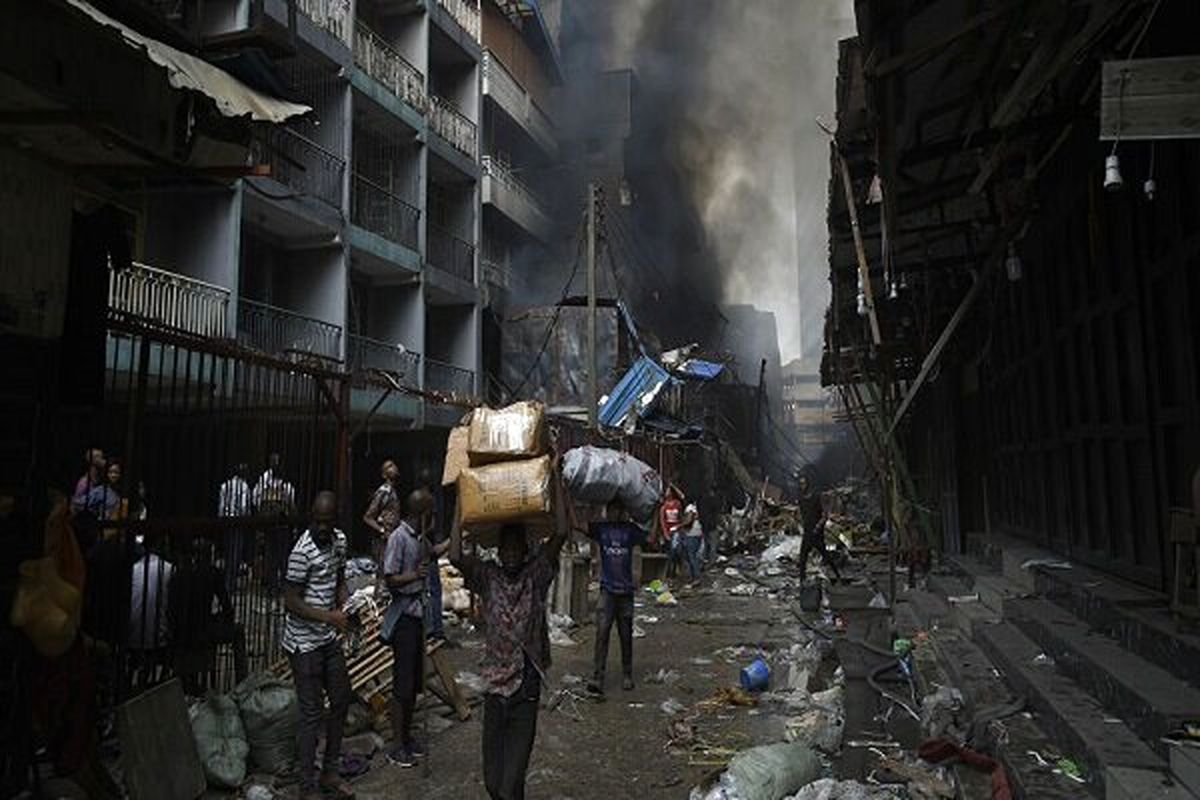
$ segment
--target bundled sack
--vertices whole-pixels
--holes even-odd
[[[467,526],[545,518],[552,510],[552,467],[549,455],[537,458],[466,468],[459,474],[457,485],[462,525]]]
[[[470,466],[468,453],[469,427],[465,426],[459,426],[451,429],[448,436],[442,479],[442,486],[449,486],[455,484],[461,471]]]
[[[564,456],[562,469],[565,482],[573,497],[580,502],[595,504],[606,504],[615,500],[621,503],[635,520],[642,521],[650,519],[662,499],[662,479],[652,467],[627,454],[605,448],[582,446],[568,451]]]
[[[521,401],[500,409],[482,407],[474,410],[469,424],[467,449],[471,466],[529,458],[542,455],[545,451],[544,442],[544,406],[538,401]]]
[[[210,695],[189,709],[189,718],[194,738],[206,778],[211,787],[237,789],[246,778],[249,747],[237,704],[228,695]]]
[[[299,717],[296,693],[291,683],[265,673],[257,673],[247,677],[233,689],[232,696],[240,711],[252,762],[262,771],[274,774],[285,773],[293,768],[296,758],[296,736]]]
[[[52,557],[23,561],[19,567],[16,591],[10,608],[9,621],[13,628],[21,631],[30,641],[39,654],[51,658],[60,656],[67,652],[75,641],[81,618],[81,593],[76,587],[60,576],[56,559]]]

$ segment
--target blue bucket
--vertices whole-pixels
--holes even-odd
[[[769,686],[770,669],[764,660],[759,658],[740,671],[740,680],[742,688],[749,692],[757,692],[765,689]]]

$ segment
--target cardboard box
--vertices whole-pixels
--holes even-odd
[[[551,460],[548,455],[536,458],[505,462],[463,469],[458,476],[457,485],[462,524],[466,526],[537,519],[544,520],[552,510]]]
[[[536,401],[521,401],[500,409],[481,407],[473,412],[469,427],[468,450],[471,465],[475,466],[503,461],[525,459],[541,455],[545,452],[544,413],[543,405]]]
[[[461,471],[469,466],[468,447],[469,429],[465,426],[460,426],[451,429],[448,438],[442,480],[442,485],[446,486],[455,484]]]

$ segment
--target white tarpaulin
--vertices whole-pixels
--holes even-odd
[[[175,88],[196,91],[212,99],[221,113],[226,116],[236,118],[247,116],[256,121],[278,123],[311,110],[309,106],[290,102],[271,97],[247,86],[229,73],[201,59],[144,35],[100,11],[84,0],[66,0],[70,4],[100,24],[118,30],[126,43],[145,52],[151,61],[166,69],[170,85]]]

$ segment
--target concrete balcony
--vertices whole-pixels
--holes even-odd
[[[251,151],[257,162],[269,165],[272,180],[290,188],[299,194],[311,197],[340,212],[342,205],[343,180],[345,161],[339,156],[291,129],[281,126],[269,126],[256,131],[251,144]]]
[[[420,210],[415,206],[363,176],[356,173],[352,177],[351,218],[352,224],[416,252],[419,247]]]
[[[481,15],[479,0],[437,0],[437,5],[444,9],[476,43],[481,43]]]
[[[485,258],[480,261],[481,277],[483,281],[496,288],[508,290],[512,285],[512,273],[511,268],[491,260]]]
[[[425,114],[427,106],[424,75],[395,49],[377,34],[359,22],[354,29],[354,59],[356,66],[419,114]]]
[[[521,182],[507,165],[489,156],[484,156],[481,161],[483,177],[482,186],[482,203],[489,205],[527,233],[544,242],[548,240],[552,231],[552,221],[543,209],[540,202],[531,190]]]
[[[227,337],[227,313],[231,294],[228,289],[196,279],[136,262],[129,269],[115,270],[110,267],[109,296],[108,300],[110,311],[135,319],[205,337],[222,338]]]
[[[474,272],[475,246],[458,235],[434,225],[430,224],[427,230],[427,261],[431,266],[468,284],[474,284]]]
[[[241,345],[274,355],[307,354],[337,361],[341,361],[342,327],[292,311],[241,297],[238,302],[238,323],[237,340]]]
[[[431,129],[457,151],[473,161],[477,158],[477,143],[478,135],[477,126],[452,104],[435,95],[430,97],[429,120]]]
[[[408,350],[398,343],[389,343],[361,335],[350,334],[347,341],[348,350],[347,357],[350,369],[354,374],[373,369],[387,372],[397,379],[401,385],[416,389],[420,389],[420,373],[421,355]]]
[[[482,84],[484,96],[490,99],[529,135],[548,155],[555,156],[558,151],[556,126],[531,96],[495,55],[488,50],[484,50],[482,57]]]

